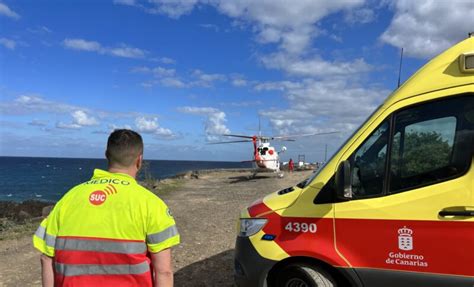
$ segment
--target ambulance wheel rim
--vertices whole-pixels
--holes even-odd
[[[280,271],[275,279],[275,286],[280,287],[337,287],[335,282],[331,275],[327,272],[321,268],[317,266],[306,264],[292,264]]]
[[[295,279],[290,279],[287,283],[285,287],[309,287],[307,283],[301,279],[297,278],[293,278]]]

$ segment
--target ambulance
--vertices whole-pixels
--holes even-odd
[[[474,286],[474,41],[474,37],[470,37],[435,57],[388,97],[384,102],[341,147],[322,169],[301,183],[266,196],[241,212],[239,222],[239,233],[236,240],[234,276],[237,286],[285,286],[289,287],[322,286],[327,287],[342,286],[393,287],[404,286],[428,287]]]

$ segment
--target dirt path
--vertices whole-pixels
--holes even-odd
[[[271,192],[293,185],[310,175],[310,171],[290,173],[282,179],[278,179],[272,174],[266,174],[260,175],[253,179],[248,179],[248,172],[221,171],[202,175],[197,179],[187,179],[179,189],[160,197],[169,205],[176,220],[183,242],[173,250],[175,270],[175,286],[233,286],[233,251],[235,240],[238,214],[240,210],[256,200]],[[0,241],[0,286],[40,286],[40,270],[38,253],[32,248],[30,235],[14,240],[8,240]]]

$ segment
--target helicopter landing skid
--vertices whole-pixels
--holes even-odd
[[[255,169],[253,172],[249,177],[249,179],[254,179],[258,173],[257,169],[256,171]]]

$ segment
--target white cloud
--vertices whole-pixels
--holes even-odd
[[[255,34],[257,42],[267,44],[276,44],[277,51],[269,55],[260,56],[261,61],[266,68],[281,70],[292,76],[322,78],[337,76],[346,77],[368,72],[372,70],[372,66],[367,63],[362,58],[346,60],[342,59],[334,60],[327,60],[309,49],[314,39],[322,33],[328,33],[318,28],[318,23],[327,16],[341,11],[347,23],[367,23],[373,21],[376,16],[374,11],[381,5],[368,5],[365,0],[342,0],[334,1],[330,0],[320,1],[296,0],[289,5],[287,0],[266,0],[262,1],[242,0],[229,1],[219,0],[154,0],[152,1],[135,1],[135,6],[147,9],[151,6],[155,13],[165,14],[173,18],[189,13],[198,5],[209,5],[215,7],[218,12],[231,18],[244,27],[250,27]],[[197,80],[184,83],[181,79],[174,77],[165,81],[151,81],[141,84],[146,87],[150,87],[156,84],[168,84],[172,83],[177,87],[190,87],[194,86],[211,87],[217,81],[229,80],[233,86],[244,86],[249,83],[242,77],[241,78],[219,74],[208,74],[199,70],[194,70],[191,76]],[[216,28],[210,24],[202,24],[201,26],[207,28]],[[335,40],[339,41],[342,39],[332,36]]]
[[[31,33],[41,35],[48,34],[52,33],[52,30],[45,26],[38,26],[35,28],[28,28],[27,31],[29,31]]]
[[[169,69],[161,67],[150,68],[145,66],[136,67],[132,68],[131,72],[135,73],[152,74],[156,78],[142,83],[141,85],[145,88],[150,88],[158,84],[167,87],[182,88],[187,87],[186,83],[185,83],[176,75],[176,71],[173,69]]]
[[[159,58],[155,58],[149,59],[154,62],[158,62],[164,64],[169,64],[167,65],[174,64],[177,62],[173,59],[168,57],[163,57]]]
[[[266,82],[258,83],[258,84],[254,86],[254,89],[258,91],[270,91],[275,90],[284,91],[299,88],[303,85],[299,82],[285,81],[280,81],[276,82]]]
[[[153,71],[154,75],[158,77],[171,77],[175,76],[176,72],[174,69],[168,69],[161,67],[157,67],[153,69]]]
[[[233,86],[239,87],[243,87],[247,85],[247,81],[244,79],[232,79],[232,82],[231,82]]]
[[[2,45],[6,48],[12,50],[14,50],[16,47],[17,43],[13,40],[5,38],[0,38],[0,45]]]
[[[46,33],[52,33],[52,30],[45,26],[42,26],[38,28],[40,29],[40,30]]]
[[[231,102],[226,102],[220,103],[220,106],[229,107],[227,106],[236,107],[253,107],[263,105],[263,102],[259,100],[255,100],[257,101],[249,101]]]
[[[113,56],[129,58],[142,58],[145,56],[146,52],[143,50],[136,48],[130,47],[126,45],[121,45],[120,47],[110,48],[106,48],[106,52]]]
[[[139,66],[131,69],[132,74],[133,73],[137,73],[152,74],[157,77],[168,77],[175,76],[176,72],[174,69],[169,69],[161,67],[150,68],[145,66]]]
[[[146,89],[149,89],[153,87],[156,83],[153,81],[147,81],[149,82],[144,82],[140,83],[140,87],[141,86]]]
[[[242,23],[250,25],[257,34],[257,40],[262,43],[275,43],[286,52],[293,53],[301,53],[309,46],[311,42],[319,33],[319,31],[315,24],[326,16],[341,11],[346,11],[360,7],[364,2],[364,0],[340,0],[336,1],[330,0],[321,1],[301,0],[293,0],[290,5],[287,0],[266,0],[262,1],[244,0],[235,0],[231,1],[223,0],[151,0],[147,1],[134,2],[134,6],[140,7],[149,12],[167,15],[172,18],[176,18],[189,13],[198,5],[210,5],[214,7],[221,13]]]
[[[183,15],[190,13],[198,2],[198,0],[177,0],[179,1],[173,0],[150,0],[149,2],[155,5],[151,8],[146,9],[149,13],[160,14],[164,14],[176,19]]]
[[[361,58],[350,61],[342,62],[344,61],[332,62],[327,61],[317,56],[306,58],[296,57],[283,53],[275,53],[270,55],[262,57],[262,61],[265,66],[269,68],[278,69],[282,70],[292,75],[311,77],[329,77],[339,75],[345,75],[369,72],[373,68]]]
[[[154,117],[157,115],[148,115],[131,111],[121,112],[113,112],[88,108],[83,106],[71,105],[66,103],[49,100],[37,95],[22,95],[11,101],[0,101],[0,114],[7,116],[30,115],[41,115],[50,116],[52,115],[64,117],[70,117],[71,121],[58,121],[56,126],[60,128],[71,129],[77,129],[84,126],[85,127],[100,125],[100,122],[114,122],[121,121],[124,119],[134,119],[138,117]],[[38,121],[34,120],[29,124],[34,125],[38,125]]]
[[[127,5],[132,6],[136,5],[136,4],[135,0],[114,0],[113,3],[116,4]]]
[[[371,9],[366,7],[362,7],[364,8],[354,9],[349,10],[345,13],[344,20],[347,22],[351,24],[355,24],[359,23],[362,24],[366,24],[374,21],[376,17],[374,10]]]
[[[160,57],[160,61],[165,64],[174,64],[177,62],[174,59],[166,57],[162,57],[161,59]]]
[[[174,138],[176,135],[169,129],[161,127],[160,127],[155,131],[155,135],[159,137],[168,138]]]
[[[89,41],[82,39],[68,39],[68,38],[63,41],[63,44],[68,48],[78,50],[93,52],[91,51],[97,52],[101,52],[102,48],[101,44],[95,41]]]
[[[135,120],[135,124],[138,130],[139,131],[143,133],[151,133],[155,132],[159,125],[158,126],[157,118],[150,118],[140,117]]]
[[[29,125],[34,126],[38,126],[42,127],[47,126],[48,122],[48,121],[36,119],[33,119],[32,121],[28,123]]]
[[[98,120],[91,116],[83,110],[76,110],[72,112],[71,113],[72,121],[71,123],[67,123],[60,121],[59,120],[56,124],[56,128],[61,129],[68,129],[75,130],[80,129],[83,127],[91,126],[95,126],[99,125],[99,124]]]
[[[61,129],[67,129],[76,130],[81,128],[83,126],[73,123],[68,124],[63,122],[57,122],[56,124],[56,128]]]
[[[230,133],[230,130],[225,126],[226,118],[226,114],[218,109],[210,107],[191,107],[182,107],[178,109],[180,112],[194,115],[205,116],[206,118],[204,125],[206,136],[207,141],[212,141],[218,139],[219,135],[226,134]]]
[[[206,29],[212,30],[216,32],[219,32],[220,29],[218,25],[212,24],[207,23],[205,24],[200,24],[199,26]]]
[[[258,40],[267,43],[278,43],[283,50],[290,53],[299,53],[305,50],[308,46],[313,38],[318,34],[318,30],[315,24],[326,16],[333,13],[343,10],[348,10],[360,6],[364,0],[316,1],[297,0],[291,2],[291,6],[286,0],[260,1],[245,0],[235,1],[214,0],[210,2],[222,13],[230,17],[240,19],[253,25],[254,29],[257,33]]]
[[[135,125],[138,131],[147,134],[152,134],[158,137],[163,138],[174,138],[175,134],[169,129],[161,127],[158,123],[158,119],[155,117],[150,118],[144,117],[137,117],[135,121]]]
[[[67,38],[63,41],[63,45],[67,48],[80,51],[95,52],[101,54],[105,54],[118,57],[133,58],[143,58],[147,53],[147,51],[137,48],[131,47],[127,45],[123,44],[117,47],[105,47],[101,44],[99,42],[86,40],[77,38]]]
[[[0,101],[0,114],[7,115],[30,115],[43,113],[48,114],[62,114],[73,115],[74,112],[78,111],[82,111],[87,114],[94,114],[100,118],[125,118],[136,117],[138,113],[134,112],[115,112],[113,113],[102,110],[94,110],[86,107],[67,104],[67,103],[49,100],[41,96],[33,94],[24,94],[19,96],[11,101]]]
[[[243,87],[248,85],[248,82],[243,75],[238,74],[234,74],[232,75],[231,76],[231,84],[236,87]]]
[[[112,131],[113,131],[117,129],[125,129],[132,130],[132,127],[129,125],[121,125],[109,124],[108,127],[109,130]]]
[[[151,73],[152,71],[152,69],[148,67],[144,66],[136,66],[138,67],[133,67],[131,70],[132,73]]]
[[[159,83],[164,86],[169,87],[181,88],[185,88],[187,86],[183,81],[178,78],[168,77],[167,77],[159,80]]]
[[[192,73],[192,78],[193,76],[196,80],[191,83],[191,85],[196,86],[207,87],[211,87],[215,81],[224,81],[227,79],[225,75],[219,74],[209,74],[202,71],[198,69],[195,69]]]
[[[51,101],[45,99],[37,95],[22,95],[10,102],[0,102],[0,114],[13,115],[30,114],[46,112],[44,113],[68,113],[79,108],[75,106],[63,103]]]
[[[186,82],[178,76],[175,69],[170,69],[158,66],[159,67],[152,68],[145,66],[139,66],[131,69],[131,73],[136,73],[149,74],[153,75],[155,79],[149,80],[142,83],[141,85],[146,88],[150,88],[158,84],[167,87],[181,88],[192,87],[203,87],[208,88],[212,87],[215,82],[220,81],[224,81],[228,78],[224,75],[215,73],[213,74],[206,73],[201,70],[196,69],[192,71],[189,77]],[[238,81],[235,83],[242,85],[245,81],[241,78],[234,80]]]
[[[17,13],[13,11],[5,4],[0,2],[0,15],[1,15],[15,19],[19,19],[20,17]]]
[[[48,132],[59,132],[58,129],[65,130],[77,131],[87,127],[97,126],[98,127],[90,132],[95,134],[108,134],[115,129],[119,128],[132,129],[131,126],[123,123],[124,120],[135,120],[136,128],[141,132],[153,135],[159,139],[171,140],[176,139],[178,135],[169,129],[159,126],[156,115],[145,114],[131,111],[121,112],[112,112],[88,108],[49,100],[37,95],[22,95],[11,101],[0,101],[0,115],[5,116],[31,115],[35,116],[39,116],[48,120],[39,120],[35,118],[31,120],[28,124],[32,126],[44,127],[48,125],[49,120],[55,122],[54,129],[41,129]],[[100,124],[105,122],[105,126]]]
[[[99,123],[96,118],[93,117],[87,114],[85,111],[81,110],[76,110],[71,114],[73,118],[73,123],[82,126],[91,126],[98,125]]]
[[[97,130],[92,131],[93,134],[105,134],[109,135],[111,133],[115,130],[120,129],[125,129],[132,130],[132,128],[131,126],[126,124],[124,125],[109,124],[108,126],[107,124],[107,129],[103,129]]]
[[[309,133],[327,131],[328,127],[340,131],[343,135],[352,131],[378,106],[389,93],[389,91],[378,87],[373,87],[365,88],[357,84],[352,83],[346,79],[332,79],[331,81],[308,79],[299,82],[269,82],[262,84],[260,90],[266,90],[277,89],[282,91],[289,104],[288,108],[284,110],[272,109],[263,110],[261,114],[269,118],[270,122],[276,133],[282,134]]]
[[[467,33],[474,29],[474,5],[472,0],[444,1],[422,0],[415,1],[407,0],[398,0],[394,2],[395,15],[387,30],[382,34],[381,39],[384,42],[399,48],[404,48],[405,55],[420,58],[429,58],[437,54],[459,41],[467,37]]]

